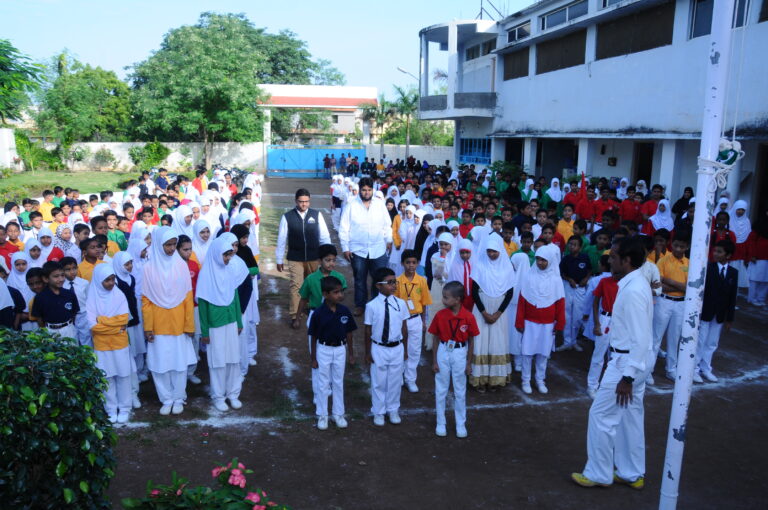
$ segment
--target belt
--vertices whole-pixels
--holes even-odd
[[[46,323],[46,325],[47,329],[51,329],[56,330],[61,329],[74,323],[70,320],[62,323],[50,324],[52,323]]]
[[[385,342],[377,342],[372,340],[375,344],[386,347],[394,347],[401,344],[401,341],[391,342],[383,343]]]
[[[451,350],[455,348],[463,348],[467,346],[466,342],[459,342],[451,340],[447,341],[442,341],[441,339],[441,344],[445,345],[447,349]]]
[[[410,320],[415,318],[420,317],[420,314],[412,314],[414,315],[409,315],[411,316],[407,319],[405,320]]]
[[[685,297],[684,296],[680,297],[676,297],[667,295],[665,294],[661,294],[661,297],[672,301],[679,302],[684,301]]]
[[[609,350],[612,352],[620,354],[629,354],[630,352],[629,350],[617,349],[611,346],[610,345]]]
[[[604,315],[609,317],[612,316],[612,312],[608,312],[604,310],[601,310],[601,315]]]
[[[319,339],[317,341],[318,343],[326,346],[335,347],[346,345],[346,340],[342,340],[339,342],[332,342]]]

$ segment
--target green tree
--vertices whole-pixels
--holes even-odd
[[[167,33],[159,50],[143,62],[134,65],[131,77],[134,89],[135,109],[139,134],[185,138],[204,142],[206,168],[211,166],[212,144],[215,140],[224,140],[244,142],[261,140],[262,136],[262,116],[257,106],[265,97],[257,85],[260,76],[270,72],[268,61],[256,43],[263,31],[256,29],[244,15],[203,13],[196,25],[177,28]]]
[[[330,60],[320,59],[315,63],[312,73],[312,82],[316,85],[346,85],[346,79],[343,73],[333,66]]]
[[[394,102],[395,110],[399,116],[405,120],[405,130],[406,152],[405,157],[408,158],[409,153],[411,130],[411,120],[414,114],[418,111],[419,95],[415,87],[403,88],[405,87],[395,86],[396,98]]]
[[[444,146],[449,146],[453,145],[453,132],[452,123],[443,121],[427,121],[415,119],[410,122],[410,142],[415,145]],[[384,143],[402,145],[406,143],[406,123],[405,119],[398,119],[387,126],[387,128],[381,139]]]
[[[379,132],[380,154],[384,154],[383,149],[385,128],[388,122],[390,122],[395,112],[394,105],[387,101],[384,94],[380,94],[376,105],[365,104],[360,106],[362,110],[362,116],[363,120],[375,125]]]
[[[38,64],[30,63],[29,58],[21,53],[7,39],[0,39],[0,123],[4,123],[8,120],[19,119],[24,108],[29,102],[28,93],[32,92],[39,86],[42,69]]]
[[[127,84],[120,80],[114,72],[83,64],[75,60],[69,61],[67,54],[63,53],[54,58],[51,67],[56,66],[56,78],[41,94],[39,108],[36,120],[41,133],[48,137],[57,138],[65,148],[77,141],[119,141],[128,139],[131,120],[131,91]]]

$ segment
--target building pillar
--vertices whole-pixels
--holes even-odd
[[[420,63],[419,84],[420,96],[424,97],[429,95],[429,43],[425,33],[422,33],[420,37]]]
[[[588,63],[594,62],[596,58],[597,26],[593,24],[587,27],[586,35],[585,50],[585,62]]]
[[[14,158],[18,158],[15,141],[14,130],[7,128],[2,128],[0,131],[0,168],[15,168]]]
[[[591,169],[595,156],[596,141],[594,139],[584,138],[580,138],[578,141],[578,158],[576,167],[577,169],[577,174],[580,176],[582,172],[587,175],[591,175]]]
[[[491,155],[490,160],[491,164],[496,161],[500,160],[505,162],[506,142],[506,138],[491,138]]]
[[[662,144],[658,184],[664,186],[666,197],[677,197],[681,195],[680,191],[680,175],[684,167],[683,163],[684,141],[671,139],[673,140],[663,140]],[[647,183],[650,187],[653,183]]]
[[[536,175],[536,164],[538,145],[538,138],[525,138],[523,145],[523,168],[525,172],[531,175]]]
[[[682,44],[688,41],[690,27],[689,22],[691,13],[690,0],[676,0],[676,3],[673,22],[673,28],[672,45]],[[757,9],[749,9],[752,11],[757,11]]]
[[[448,27],[448,69],[447,92],[447,110],[452,110],[454,107],[454,94],[460,90],[460,81],[461,65],[458,50],[458,26],[456,22],[451,22]]]
[[[452,164],[452,168],[458,169],[460,157],[461,125],[462,121],[458,119],[454,121],[454,155]]]
[[[536,69],[537,49],[536,44],[529,45],[529,65],[528,76],[533,78],[536,74]]]

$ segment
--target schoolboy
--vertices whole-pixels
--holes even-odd
[[[484,226],[486,223],[486,218],[484,214],[482,213],[476,213],[474,216],[474,225],[477,226]]]
[[[39,329],[39,324],[36,317],[33,316],[32,311],[36,296],[43,291],[46,285],[43,279],[43,268],[30,268],[27,272],[25,277],[27,285],[34,295],[27,304],[27,313],[23,314],[27,317],[23,316],[21,325],[22,331],[33,331]]]
[[[109,240],[108,234],[109,234],[108,220],[103,216],[94,216],[90,221],[92,231],[94,235],[102,235],[107,238],[106,249],[107,254],[111,257],[116,253],[122,249],[116,242]],[[116,222],[116,214],[115,216],[115,224]]]
[[[308,307],[309,311],[309,315],[307,319],[307,325],[309,324],[313,311],[319,307],[322,302],[323,297],[320,283],[323,278],[330,276],[337,278],[342,283],[342,290],[346,290],[347,286],[346,281],[343,275],[335,270],[337,257],[337,250],[335,246],[331,244],[325,244],[318,247],[318,254],[320,263],[317,270],[306,277],[299,291],[299,294],[301,298],[297,310],[296,318],[292,322],[292,329],[299,329],[299,321],[298,317],[302,316],[304,309]]]
[[[565,239],[570,239],[570,237],[574,235],[574,226],[575,220],[573,219],[574,207],[572,204],[568,203],[563,206],[563,217],[557,222],[557,232]]]
[[[586,295],[586,287],[593,270],[589,257],[581,252],[582,248],[582,239],[575,235],[568,240],[569,254],[564,256],[560,263],[560,272],[565,284],[566,325],[564,333],[564,344],[556,349],[560,351],[573,349],[579,352],[583,350],[577,342],[579,330],[582,324],[582,315],[583,305]]]
[[[30,229],[26,231],[24,235],[24,242],[25,242],[31,239],[38,239],[39,233],[43,226],[43,216],[40,212],[32,211],[29,216],[30,220]]]
[[[42,215],[43,221],[48,222],[53,222],[53,217],[51,212],[54,206],[53,202],[54,194],[53,190],[44,190],[43,195],[43,203],[41,203],[38,210]]]
[[[426,277],[416,274],[416,269],[419,264],[419,260],[416,251],[408,248],[401,255],[401,262],[404,269],[403,273],[397,277],[395,296],[405,302],[408,310],[408,317],[405,325],[408,331],[408,358],[405,363],[404,376],[404,382],[409,392],[414,393],[418,392],[417,379],[417,368],[420,360],[422,343],[421,338],[427,326],[426,321],[427,306],[432,305],[432,301]],[[427,340],[427,350],[431,349],[431,342]]]
[[[81,345],[88,345],[93,347],[91,333],[87,323],[86,306],[87,293],[89,282],[82,278],[77,276],[78,266],[76,259],[72,257],[64,257],[60,262],[65,277],[64,288],[73,291],[77,297],[79,308],[74,321],[77,334],[76,338]]]
[[[515,231],[514,223],[510,221],[503,224],[502,233],[502,237],[504,242],[504,246],[508,257],[509,257],[519,249],[518,244],[513,240]]]
[[[472,211],[469,209],[464,209],[461,214],[462,221],[459,230],[460,236],[463,238],[467,238],[467,237],[474,226],[472,222]]]
[[[408,331],[406,321],[409,317],[408,309],[405,302],[393,295],[396,289],[397,282],[394,272],[388,268],[379,268],[374,275],[378,292],[377,296],[366,304],[364,320],[365,326],[365,358],[370,367],[372,406],[371,412],[374,416],[374,425],[381,426],[385,425],[384,414],[388,412],[390,423],[395,424],[402,423],[399,415],[400,399],[403,379],[404,363],[408,357]]]
[[[91,281],[93,270],[97,264],[105,263],[100,258],[101,252],[97,238],[88,238],[80,242],[79,247],[81,251],[83,259],[81,263],[78,265],[77,276],[89,282]]]
[[[53,190],[54,194],[52,201],[54,207],[60,207],[61,203],[65,200],[64,189],[60,186],[55,186]]]
[[[668,250],[667,249],[671,235],[667,229],[661,228],[663,229],[656,230],[653,235],[654,248],[648,255],[647,260],[653,263],[657,264],[663,257],[667,255]]]
[[[467,437],[466,422],[466,390],[467,376],[470,375],[473,351],[473,339],[480,334],[474,315],[462,306],[464,287],[460,282],[452,281],[444,285],[442,292],[442,303],[445,308],[435,314],[428,331],[434,338],[435,347],[433,351],[432,363],[435,374],[435,389],[437,424],[435,434],[441,437],[447,436],[445,411],[447,394],[452,380],[453,382],[454,404],[454,413],[456,424],[456,435],[460,438]]]
[[[657,306],[654,311],[653,329],[654,339],[654,350],[657,355],[662,338],[666,336],[667,347],[666,368],[666,374],[667,378],[674,381],[676,374],[678,349],[682,328],[685,295],[688,275],[689,261],[685,254],[689,245],[688,239],[681,237],[675,239],[672,243],[672,250],[657,263],[662,285],[662,294]]]
[[[521,246],[519,250],[514,253],[523,253],[528,255],[530,262],[531,267],[535,261],[535,253],[532,247],[534,243],[533,232],[527,231],[522,233],[520,237],[521,241]]]
[[[606,251],[608,251],[610,247],[611,238],[607,232],[601,231],[595,236],[595,244],[585,245],[582,251],[590,259],[592,271],[595,273],[599,273],[599,263],[600,259],[603,255],[607,255]]]
[[[738,292],[738,270],[729,265],[729,261],[735,250],[735,244],[730,240],[721,240],[716,243],[713,252],[713,262],[708,263],[701,317],[693,380],[700,383],[705,379],[711,382],[717,382],[717,378],[712,371],[712,357],[718,346],[720,336],[723,327],[729,332],[734,318],[736,299]]]
[[[8,240],[7,232],[5,226],[0,225],[0,254],[5,260],[9,268],[11,264],[11,255],[19,250],[19,248],[10,242]]]
[[[42,266],[45,288],[35,296],[34,303],[30,313],[37,319],[39,327],[45,327],[52,332],[56,333],[63,337],[77,338],[76,328],[74,324],[75,318],[80,309],[77,297],[74,291],[63,287],[65,279],[61,264],[57,262],[49,261]]]
[[[328,426],[328,397],[333,397],[332,418],[338,428],[346,428],[348,424],[345,418],[344,393],[343,387],[345,367],[345,363],[354,364],[353,341],[353,333],[357,328],[352,312],[341,303],[344,298],[344,289],[342,281],[333,276],[325,276],[319,280],[323,301],[316,309],[309,321],[308,332],[310,338],[313,387],[314,399],[318,421],[317,426],[319,430],[326,430]]]
[[[594,318],[593,333],[595,343],[587,379],[587,394],[594,399],[603,368],[605,356],[609,346],[608,335],[613,307],[618,291],[618,282],[610,271],[609,255],[603,255],[600,260],[601,275],[594,278],[601,278],[592,293],[593,300],[592,305],[592,317]]]

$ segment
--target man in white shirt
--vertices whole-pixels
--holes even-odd
[[[639,269],[645,260],[645,251],[642,241],[636,238],[624,238],[613,246],[610,254],[611,272],[620,280],[618,284],[619,290],[614,304],[609,335],[610,360],[597,391],[589,413],[587,446],[588,460],[582,473],[571,473],[572,480],[582,487],[609,486],[614,482],[626,484],[635,489],[642,489],[644,485],[645,463],[644,412],[643,401],[646,377],[653,366],[652,331],[653,311],[652,292],[647,280]]]
[[[373,181],[369,178],[362,178],[359,183],[359,196],[349,201],[344,209],[340,220],[339,237],[344,256],[351,263],[354,275],[356,316],[361,315],[368,299],[368,278],[373,276],[378,268],[386,267],[388,259],[386,253],[391,248],[392,238],[391,219],[383,201],[373,200]],[[375,286],[371,286],[371,297],[375,297],[377,293]]]
[[[295,192],[296,207],[284,214],[280,220],[276,250],[276,256],[277,268],[280,273],[284,270],[284,258],[287,246],[288,269],[290,280],[290,302],[289,311],[291,322],[295,320],[300,300],[299,291],[307,275],[317,270],[319,263],[319,246],[323,244],[331,244],[331,239],[323,216],[318,210],[310,209],[310,192],[302,188]]]

